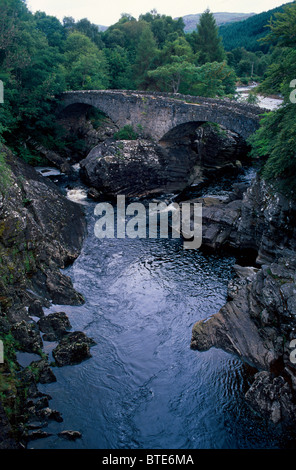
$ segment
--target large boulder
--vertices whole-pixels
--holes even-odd
[[[38,325],[41,332],[45,333],[42,340],[49,341],[56,341],[60,339],[67,334],[71,326],[70,322],[67,316],[64,312],[55,312],[43,317],[38,321]]]
[[[105,193],[106,196],[113,197],[118,194],[122,194],[128,196],[145,196],[149,194],[165,192],[168,183],[167,164],[167,157],[164,150],[158,145],[150,141],[142,140],[125,140],[121,141],[112,141],[102,143],[96,146],[81,163],[81,174],[82,178],[89,186]]]
[[[70,365],[78,364],[83,361],[91,357],[90,351],[90,347],[96,343],[92,339],[87,337],[84,332],[73,332],[64,337],[53,351],[52,353],[56,363],[60,367]]]
[[[247,147],[243,139],[234,133],[217,125],[209,124],[188,123],[177,127],[164,136],[159,143],[144,139],[115,141],[109,139],[93,148],[87,156],[81,163],[81,175],[87,185],[112,197],[121,194],[128,196],[145,196],[158,193],[178,192],[192,184],[201,184],[218,173],[227,172],[237,172],[241,170],[240,160],[245,158],[247,151]]]
[[[250,405],[254,411],[277,424],[281,422],[293,423],[295,421],[296,409],[293,394],[289,385],[285,379],[281,376],[274,377],[266,371],[261,371],[256,374],[253,382],[246,394],[246,400]]]
[[[11,329],[12,334],[14,338],[17,342],[22,350],[26,352],[40,353],[43,345],[42,342],[37,325],[34,323],[29,323],[23,320],[14,324]]]
[[[296,202],[279,193],[257,175],[251,184],[234,185],[228,196],[223,198],[215,197],[201,197],[184,202],[201,203],[203,207],[203,232],[202,247],[215,250],[224,249],[247,254],[252,257],[248,259],[262,265],[271,263],[280,257],[285,248],[296,252]]]
[[[241,268],[239,278],[235,292],[231,289],[231,300],[216,313],[204,321],[199,321],[193,326],[191,344],[191,348],[204,351],[214,347],[220,348],[236,355],[253,366],[259,371],[246,395],[247,401],[254,410],[275,423],[296,420],[295,410],[296,388],[296,365],[291,359],[291,342],[295,339],[296,321],[295,313],[296,303],[296,257],[293,258],[291,252],[286,252],[284,257],[277,262],[257,270]]]
[[[280,257],[284,248],[286,248],[296,251],[296,204],[295,200],[289,199],[279,192],[269,184],[257,176],[244,194],[242,202],[241,213],[236,225],[237,233],[235,244],[242,249],[250,249],[258,251],[257,263],[262,264],[268,264]]]

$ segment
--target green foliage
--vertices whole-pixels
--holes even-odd
[[[110,48],[105,48],[104,51],[108,63],[109,71],[109,87],[112,89],[134,89],[135,85],[133,77],[133,70],[128,51],[119,45],[115,45],[114,47]]]
[[[295,47],[296,39],[296,13],[295,2],[288,4],[283,6],[279,11],[275,12],[273,17],[270,18],[268,26],[269,26],[269,32],[266,36],[262,42],[268,43],[275,44],[279,47]]]
[[[155,80],[157,88],[161,91],[170,92],[176,93],[179,92],[181,86],[185,84],[189,79],[191,80],[192,76],[190,72],[196,68],[195,66],[185,61],[180,60],[176,60],[172,63],[161,66],[154,70],[148,72],[148,75]]]
[[[218,62],[214,62],[205,64],[199,68],[196,80],[195,90],[197,95],[206,96],[210,97],[221,96],[230,94],[234,94],[235,88],[236,76],[232,68],[227,65],[225,61],[220,63]]]
[[[176,37],[184,35],[184,23],[182,18],[176,19],[178,20],[173,20],[172,17],[158,14],[156,10],[152,10],[151,12],[140,16],[139,20],[147,22],[150,26],[158,47],[162,50],[162,48],[169,37],[176,39]]]
[[[276,47],[272,56],[273,60],[272,64],[268,68],[265,78],[258,88],[258,91],[264,94],[274,94],[281,93],[288,101],[291,90],[290,83],[292,79],[296,78],[296,49],[291,47]]]
[[[250,92],[248,95],[247,100],[246,98],[247,103],[251,104],[256,105],[258,104],[259,100],[258,96],[254,92]]]
[[[262,120],[259,130],[248,140],[252,147],[251,156],[268,158],[262,173],[264,178],[273,182],[282,191],[286,193],[293,193],[296,198],[296,121],[295,104],[288,103],[276,111],[266,114]]]
[[[232,69],[224,62],[221,63],[215,62],[205,64],[199,67],[180,59],[170,64],[159,67],[156,70],[148,72],[150,76],[154,77],[158,86],[161,91],[189,94],[210,97],[222,96],[226,94],[233,94],[235,90],[235,86],[236,76]]]
[[[34,15],[29,12],[24,2],[20,0],[1,0],[0,45],[0,78],[4,84],[4,91],[5,103],[0,105],[0,141],[5,142],[15,151],[20,153],[23,158],[31,163],[40,163],[39,157],[27,150],[24,144],[28,136],[48,147],[54,149],[61,145],[60,136],[60,130],[57,126],[54,112],[56,104],[56,96],[61,92],[71,88],[83,89],[87,88],[96,89],[109,87],[108,65],[103,51],[86,35],[78,31],[70,28],[66,29],[57,19],[39,11]],[[78,22],[78,29],[87,29],[88,24]],[[95,40],[99,42],[96,35]]]
[[[117,132],[115,133],[113,137],[117,140],[135,140],[138,138],[138,134],[136,133],[131,125],[125,125],[124,127]]]
[[[58,19],[52,16],[47,16],[44,12],[38,11],[34,14],[37,29],[43,32],[47,39],[49,46],[59,48],[60,51],[62,51],[62,45],[65,38],[65,31],[62,25]]]
[[[227,61],[229,66],[233,67],[237,75],[242,79],[247,77],[248,78],[263,77],[269,64],[271,60],[271,56],[263,54],[264,53],[260,51],[254,52],[247,51],[244,47],[240,47],[232,50],[232,51],[227,53]]]
[[[266,36],[267,32],[266,26],[275,13],[283,10],[283,6],[281,6],[253,16],[243,21],[230,23],[231,24],[221,25],[219,29],[219,33],[222,38],[224,46],[226,51],[230,51],[237,48],[244,48],[249,51],[255,52],[260,51],[267,53],[270,48],[270,44],[260,42],[259,40],[265,36]]]
[[[18,374],[19,366],[16,360],[16,351],[20,348],[18,343],[10,332],[6,333],[0,333],[0,338],[3,342],[4,350],[4,364],[0,364],[0,400],[3,406],[5,412],[12,427],[12,434],[17,438],[20,432],[18,424],[23,418],[24,408],[27,392],[27,388],[22,384]]]
[[[0,192],[3,196],[5,194],[7,189],[10,185],[12,180],[11,179],[11,171],[9,167],[6,162],[5,154],[2,152],[0,152]]]
[[[279,109],[264,116],[260,124],[259,130],[251,137],[249,141],[252,146],[252,151],[250,155],[268,158],[263,170],[263,177],[273,182],[279,189],[296,197],[296,105],[290,101],[290,94],[291,92],[290,83],[296,76],[295,56],[296,40],[296,29],[295,24],[291,19],[295,18],[296,12],[296,4],[294,3],[285,7],[283,12],[277,14],[275,20],[270,25],[271,32],[268,36],[268,40],[276,42],[275,61],[268,69],[266,78],[258,89],[263,92],[277,91],[282,93],[284,97],[284,103]]]
[[[143,89],[147,89],[149,85],[149,81],[147,72],[151,67],[155,58],[157,52],[157,48],[156,41],[152,32],[148,25],[143,31],[139,39],[138,47],[137,48],[135,62],[133,68],[133,74],[135,78],[135,82],[138,88]]]
[[[98,49],[96,45],[86,36],[79,32],[73,32],[69,34],[65,43],[64,63],[67,87],[74,90],[81,89],[102,89],[107,88],[109,84],[108,73],[108,64],[104,52]]]
[[[214,17],[212,13],[208,9],[201,15],[199,23],[197,26],[197,32],[193,32],[191,36],[191,42],[194,52],[198,54],[198,61],[201,65],[209,62],[222,62],[226,57],[224,49],[222,43],[221,38],[218,33],[218,28]]]

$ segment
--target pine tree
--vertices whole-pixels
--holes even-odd
[[[149,84],[150,80],[147,73],[151,66],[152,62],[155,58],[157,52],[157,48],[155,39],[150,27],[147,25],[140,37],[136,53],[136,58],[134,66],[134,79],[138,89],[147,89]]]
[[[194,42],[193,47],[195,53],[196,51],[199,55],[198,63],[203,64],[209,62],[221,62],[225,60],[226,56],[221,40],[218,34],[218,28],[214,17],[212,13],[208,9],[201,15],[199,23],[197,26],[197,33],[195,33],[193,39]]]

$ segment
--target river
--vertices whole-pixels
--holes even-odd
[[[88,227],[88,234],[79,257],[66,272],[72,279],[75,288],[85,296],[85,304],[78,307],[53,305],[44,312],[65,311],[74,330],[83,331],[97,343],[91,349],[92,357],[79,365],[53,368],[58,382],[39,386],[41,391],[51,396],[50,407],[59,410],[64,418],[62,423],[50,422],[46,431],[54,434],[47,438],[29,442],[28,448],[53,449],[218,449],[280,448],[286,445],[279,430],[252,413],[244,401],[244,395],[250,379],[249,368],[235,356],[214,348],[206,352],[190,350],[191,329],[194,323],[215,313],[226,301],[227,285],[233,274],[232,269],[235,259],[230,256],[206,255],[197,250],[184,250],[181,239],[97,239],[94,235],[94,224],[97,219],[94,215],[95,203],[85,198],[84,187],[76,187],[67,194],[84,205]],[[56,436],[61,430],[79,430],[83,437],[72,443]],[[45,350],[50,356],[55,343],[44,342]]]

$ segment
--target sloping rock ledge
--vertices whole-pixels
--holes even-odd
[[[217,313],[206,319],[195,324],[192,331],[191,348],[204,351],[212,347],[220,348],[238,356],[258,370],[253,383],[246,395],[246,400],[254,410],[275,423],[296,424],[296,365],[291,354],[291,342],[296,336],[296,203],[287,199],[257,177],[246,191],[241,194],[236,187],[226,202],[215,198],[203,198],[198,201],[203,203],[203,247],[212,250],[235,250],[235,254],[246,254],[250,262],[256,252],[255,267],[235,267],[237,275],[230,283],[228,291],[229,301]]]

